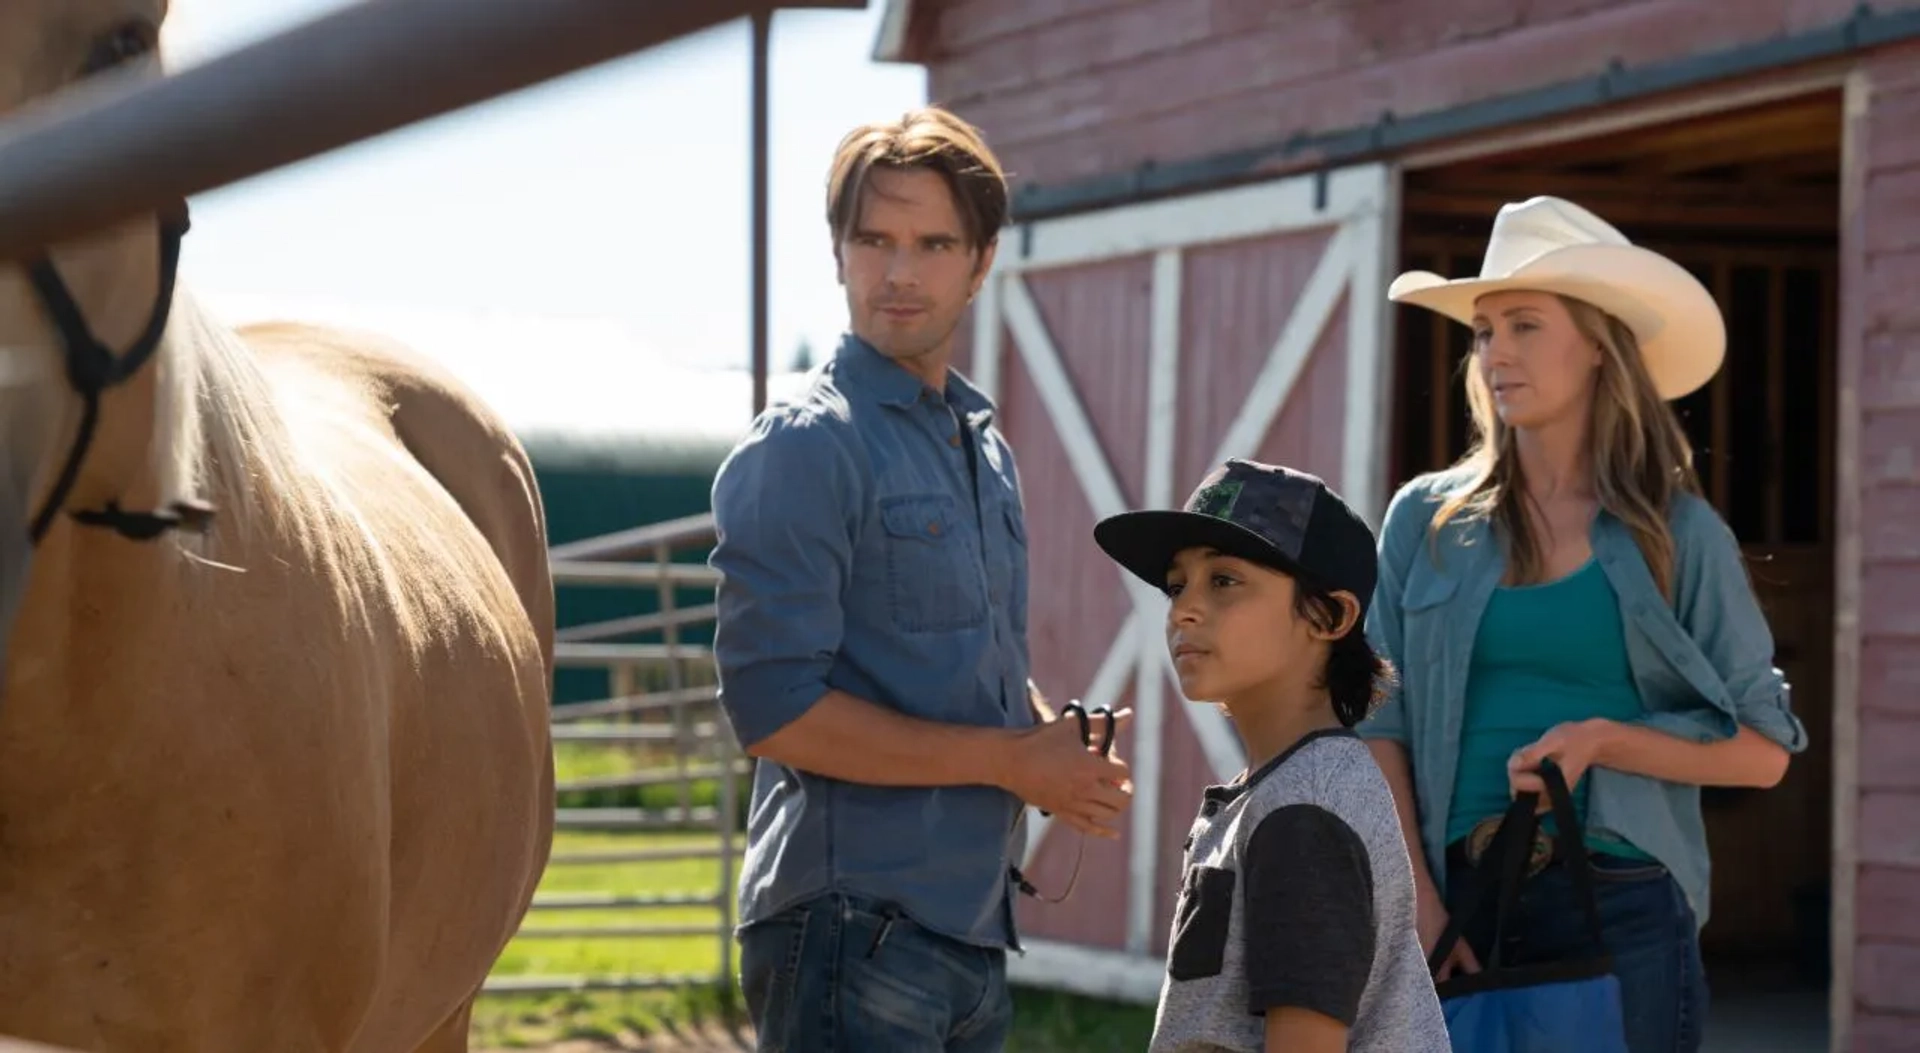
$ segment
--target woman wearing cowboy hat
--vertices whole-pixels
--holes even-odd
[[[1688,441],[1668,403],[1703,386],[1719,368],[1727,337],[1716,302],[1691,274],[1575,204],[1539,196],[1499,210],[1479,277],[1453,280],[1418,271],[1397,278],[1389,299],[1434,310],[1474,331],[1464,380],[1475,431],[1470,451],[1452,468],[1415,478],[1394,496],[1382,525],[1379,582],[1367,631],[1403,674],[1401,688],[1362,729],[1394,790],[1418,885],[1421,939],[1431,951],[1513,793],[1544,790],[1537,769],[1550,757],[1572,787],[1594,873],[1601,928],[1620,988],[1632,1053],[1697,1050],[1707,997],[1696,932],[1708,917],[1709,863],[1697,789],[1703,785],[1772,787],[1805,741],[1731,529],[1699,494]],[[1502,954],[1509,966],[1588,955],[1588,930],[1548,821],[1535,844],[1518,924]],[[1482,911],[1435,975],[1477,972],[1490,949]]]

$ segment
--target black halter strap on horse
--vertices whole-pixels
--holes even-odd
[[[132,378],[151,359],[166,329],[175,288],[182,239],[191,225],[184,200],[175,214],[161,220],[159,290],[146,327],[126,353],[117,355],[93,334],[73,296],[47,255],[34,260],[26,270],[43,306],[60,335],[68,383],[84,404],[79,429],[43,506],[30,525],[30,540],[38,545],[69,498],[96,433],[102,393]],[[73,519],[85,525],[110,529],[132,540],[150,540],[171,529],[205,530],[213,510],[200,504],[177,503],[170,509],[130,513],[111,500],[102,509],[74,511]]]

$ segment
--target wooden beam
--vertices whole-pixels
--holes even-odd
[[[1610,191],[1579,185],[1569,186],[1555,178],[1455,190],[1408,187],[1403,204],[1407,212],[1429,218],[1466,218],[1489,224],[1501,205],[1538,194],[1555,194],[1575,201],[1623,228],[1664,226],[1744,228],[1756,233],[1832,233],[1838,208],[1838,193],[1823,188],[1816,192],[1800,191],[1743,202],[1732,188],[1715,195],[1664,187],[1660,192],[1622,190],[1618,181],[1610,181]]]
[[[1591,112],[1558,115],[1410,150],[1399,156],[1402,169],[1409,172],[1430,170],[1465,162],[1502,158],[1550,156],[1604,136],[1698,117],[1738,112],[1751,106],[1782,102],[1832,92],[1844,83],[1852,66],[1848,61],[1827,61],[1785,70],[1776,69],[1731,85],[1723,83],[1697,86],[1683,91],[1604,107]]]
[[[913,0],[880,0],[882,12],[871,57],[875,62],[898,63],[914,63],[917,57],[910,53],[910,29],[914,19]]]
[[[1383,192],[1383,208],[1348,221],[1346,228],[1354,232],[1351,248],[1352,271],[1347,292],[1347,385],[1341,474],[1343,497],[1360,517],[1378,530],[1382,523],[1391,483],[1388,473],[1392,430],[1386,423],[1392,415],[1391,388],[1394,374],[1393,305],[1376,291],[1387,288],[1396,269],[1392,264],[1400,232],[1398,180],[1389,180]]]
[[[1866,352],[1869,224],[1874,220],[1865,203],[1869,164],[1868,147],[1873,88],[1867,66],[1860,65],[1846,79],[1843,127],[1838,294],[1834,459],[1834,555],[1831,759],[1831,900],[1830,917],[1829,1050],[1833,1053],[1851,1051],[1857,1005],[1856,957],[1861,939],[1857,884],[1861,857],[1859,823],[1860,775],[1863,536],[1863,413],[1861,406]]]
[[[1793,141],[1823,137],[1838,146],[1839,94],[1825,90],[1780,101],[1773,101],[1655,124],[1643,124],[1599,135],[1528,148],[1501,156],[1501,162],[1531,168],[1562,168],[1594,160],[1614,162],[1631,159],[1684,154],[1740,142]]]
[[[1431,172],[1408,178],[1407,192],[1474,192],[1513,195],[1513,201],[1542,192],[1571,196],[1655,200],[1679,199],[1702,205],[1731,202],[1769,208],[1817,199],[1837,202],[1837,186],[1819,184],[1795,186],[1769,182],[1695,179],[1635,180],[1611,173],[1587,173],[1545,169],[1503,167],[1499,168],[1466,168]]]
[[[1224,190],[1121,206],[1035,222],[1005,236],[993,268],[1008,273],[1074,265],[1267,235],[1324,229],[1381,207],[1388,180],[1386,165],[1368,163],[1335,170],[1325,175],[1301,175],[1269,180]]]
[[[1365,235],[1348,224],[1335,229],[1316,266],[1295,299],[1292,310],[1257,376],[1249,387],[1241,409],[1228,426],[1211,463],[1218,464],[1231,457],[1254,458],[1304,371],[1328,324],[1341,294],[1349,288],[1354,272],[1355,256]]]
[[[1837,174],[1838,142],[1803,143],[1785,139],[1726,144],[1699,151],[1679,152],[1643,157],[1625,166],[1634,178],[1661,181],[1680,180],[1700,174],[1728,170],[1740,170],[1742,182],[1760,183],[1774,166],[1793,163],[1803,171]]]
[[[1138,656],[1134,697],[1134,796],[1132,801],[1125,945],[1129,954],[1146,955],[1152,937],[1156,906],[1160,902],[1157,878],[1161,852],[1161,809],[1165,711],[1171,665],[1160,621],[1149,618],[1147,610],[1137,609],[1131,624],[1137,634]],[[1180,248],[1166,248],[1156,254],[1152,273],[1146,431],[1146,453],[1142,504],[1146,509],[1175,507],[1179,365],[1182,327],[1185,256]]]
[[[988,400],[998,403],[1001,399],[1000,382],[1005,324],[1000,305],[1002,275],[998,272],[989,274],[982,284],[973,308],[973,345],[971,362],[972,380]]]
[[[1838,139],[1838,98],[1830,92],[1808,98],[1669,125],[1647,128],[1585,144],[1584,151],[1617,155],[1660,155],[1758,140],[1797,139],[1811,136]]]

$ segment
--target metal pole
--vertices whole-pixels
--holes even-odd
[[[755,11],[752,17],[752,210],[751,343],[753,385],[753,411],[756,416],[766,407],[769,367],[768,324],[769,302],[768,252],[769,232],[768,174],[769,162],[769,62],[772,10]]]
[[[764,16],[777,2],[736,0],[380,0],[356,3],[305,25],[166,78],[106,77],[48,98],[0,123],[0,259],[21,260],[47,245],[167,207],[181,199],[748,15]]]

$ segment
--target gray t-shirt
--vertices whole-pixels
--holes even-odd
[[[1208,788],[1186,846],[1182,882],[1150,1053],[1262,1053],[1266,1011],[1288,1006],[1310,1009],[1347,1023],[1352,1053],[1451,1053],[1446,1025],[1418,938],[1411,867],[1390,789],[1362,741],[1349,730],[1333,729],[1310,734],[1246,779]]]

